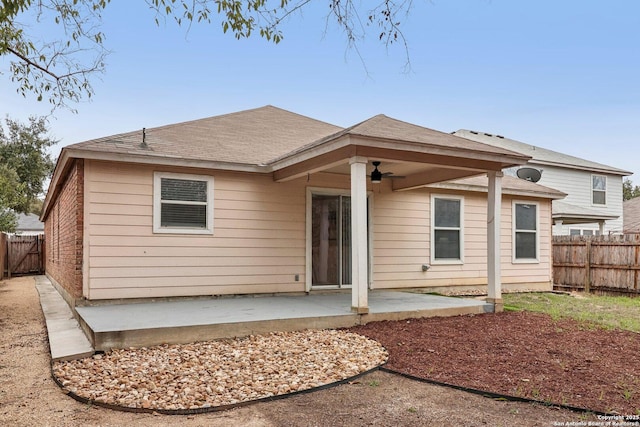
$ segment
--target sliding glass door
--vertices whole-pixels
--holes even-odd
[[[313,194],[312,199],[312,240],[312,286],[344,286],[351,285],[351,197],[339,195],[327,195]]]

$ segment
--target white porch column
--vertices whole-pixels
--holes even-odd
[[[599,224],[599,229],[600,235],[604,235],[605,229],[605,221],[600,221]]]
[[[368,302],[367,231],[367,207],[366,174],[367,158],[357,156],[350,158],[351,177],[351,228],[352,240],[351,244],[352,258],[352,311],[360,314],[369,313]]]
[[[502,201],[501,186],[502,172],[494,171],[488,172],[488,196],[487,219],[487,262],[488,284],[488,293],[487,302],[494,303],[494,311],[498,312],[503,310],[503,303],[501,293],[501,260],[500,256],[501,252],[500,238],[501,230],[501,207]]]
[[[563,233],[563,220],[556,220],[554,225],[555,227],[555,235],[562,235]]]

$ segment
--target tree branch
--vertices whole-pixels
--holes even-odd
[[[58,81],[67,76],[59,76],[52,72],[47,68],[40,65],[19,52],[12,48],[7,46],[6,50],[19,58],[25,63],[34,67]]]

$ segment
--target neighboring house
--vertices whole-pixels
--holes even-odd
[[[35,235],[44,234],[44,223],[40,221],[39,217],[34,214],[27,214],[19,213],[17,215],[18,221],[18,225],[16,229],[15,235]]]
[[[624,233],[640,233],[640,197],[636,197],[629,200],[623,201],[624,223]]]
[[[562,192],[510,177],[502,177],[502,169],[527,164],[528,156],[379,115],[346,129],[270,106],[102,138],[65,147],[60,154],[43,209],[47,240],[47,274],[71,305],[101,300],[235,294],[301,293],[351,288],[353,311],[366,314],[368,289],[455,288],[485,288],[492,302],[500,302],[502,288],[551,290],[551,200],[564,197]]]
[[[622,184],[623,177],[633,174],[631,172],[561,153],[492,134],[467,130],[458,130],[452,134],[516,152],[532,157],[525,167],[533,168],[542,173],[538,183],[558,190],[568,195],[561,201],[557,200],[553,202],[554,235],[586,235],[620,233],[623,231]],[[515,176],[521,166],[507,168],[503,173]]]

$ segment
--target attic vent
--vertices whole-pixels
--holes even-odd
[[[478,135],[477,134],[479,133],[475,131],[470,131],[470,133]]]
[[[504,139],[504,136],[500,135],[496,135],[497,139],[498,138]]]
[[[484,133],[484,135],[491,137],[494,135],[488,133]]]

